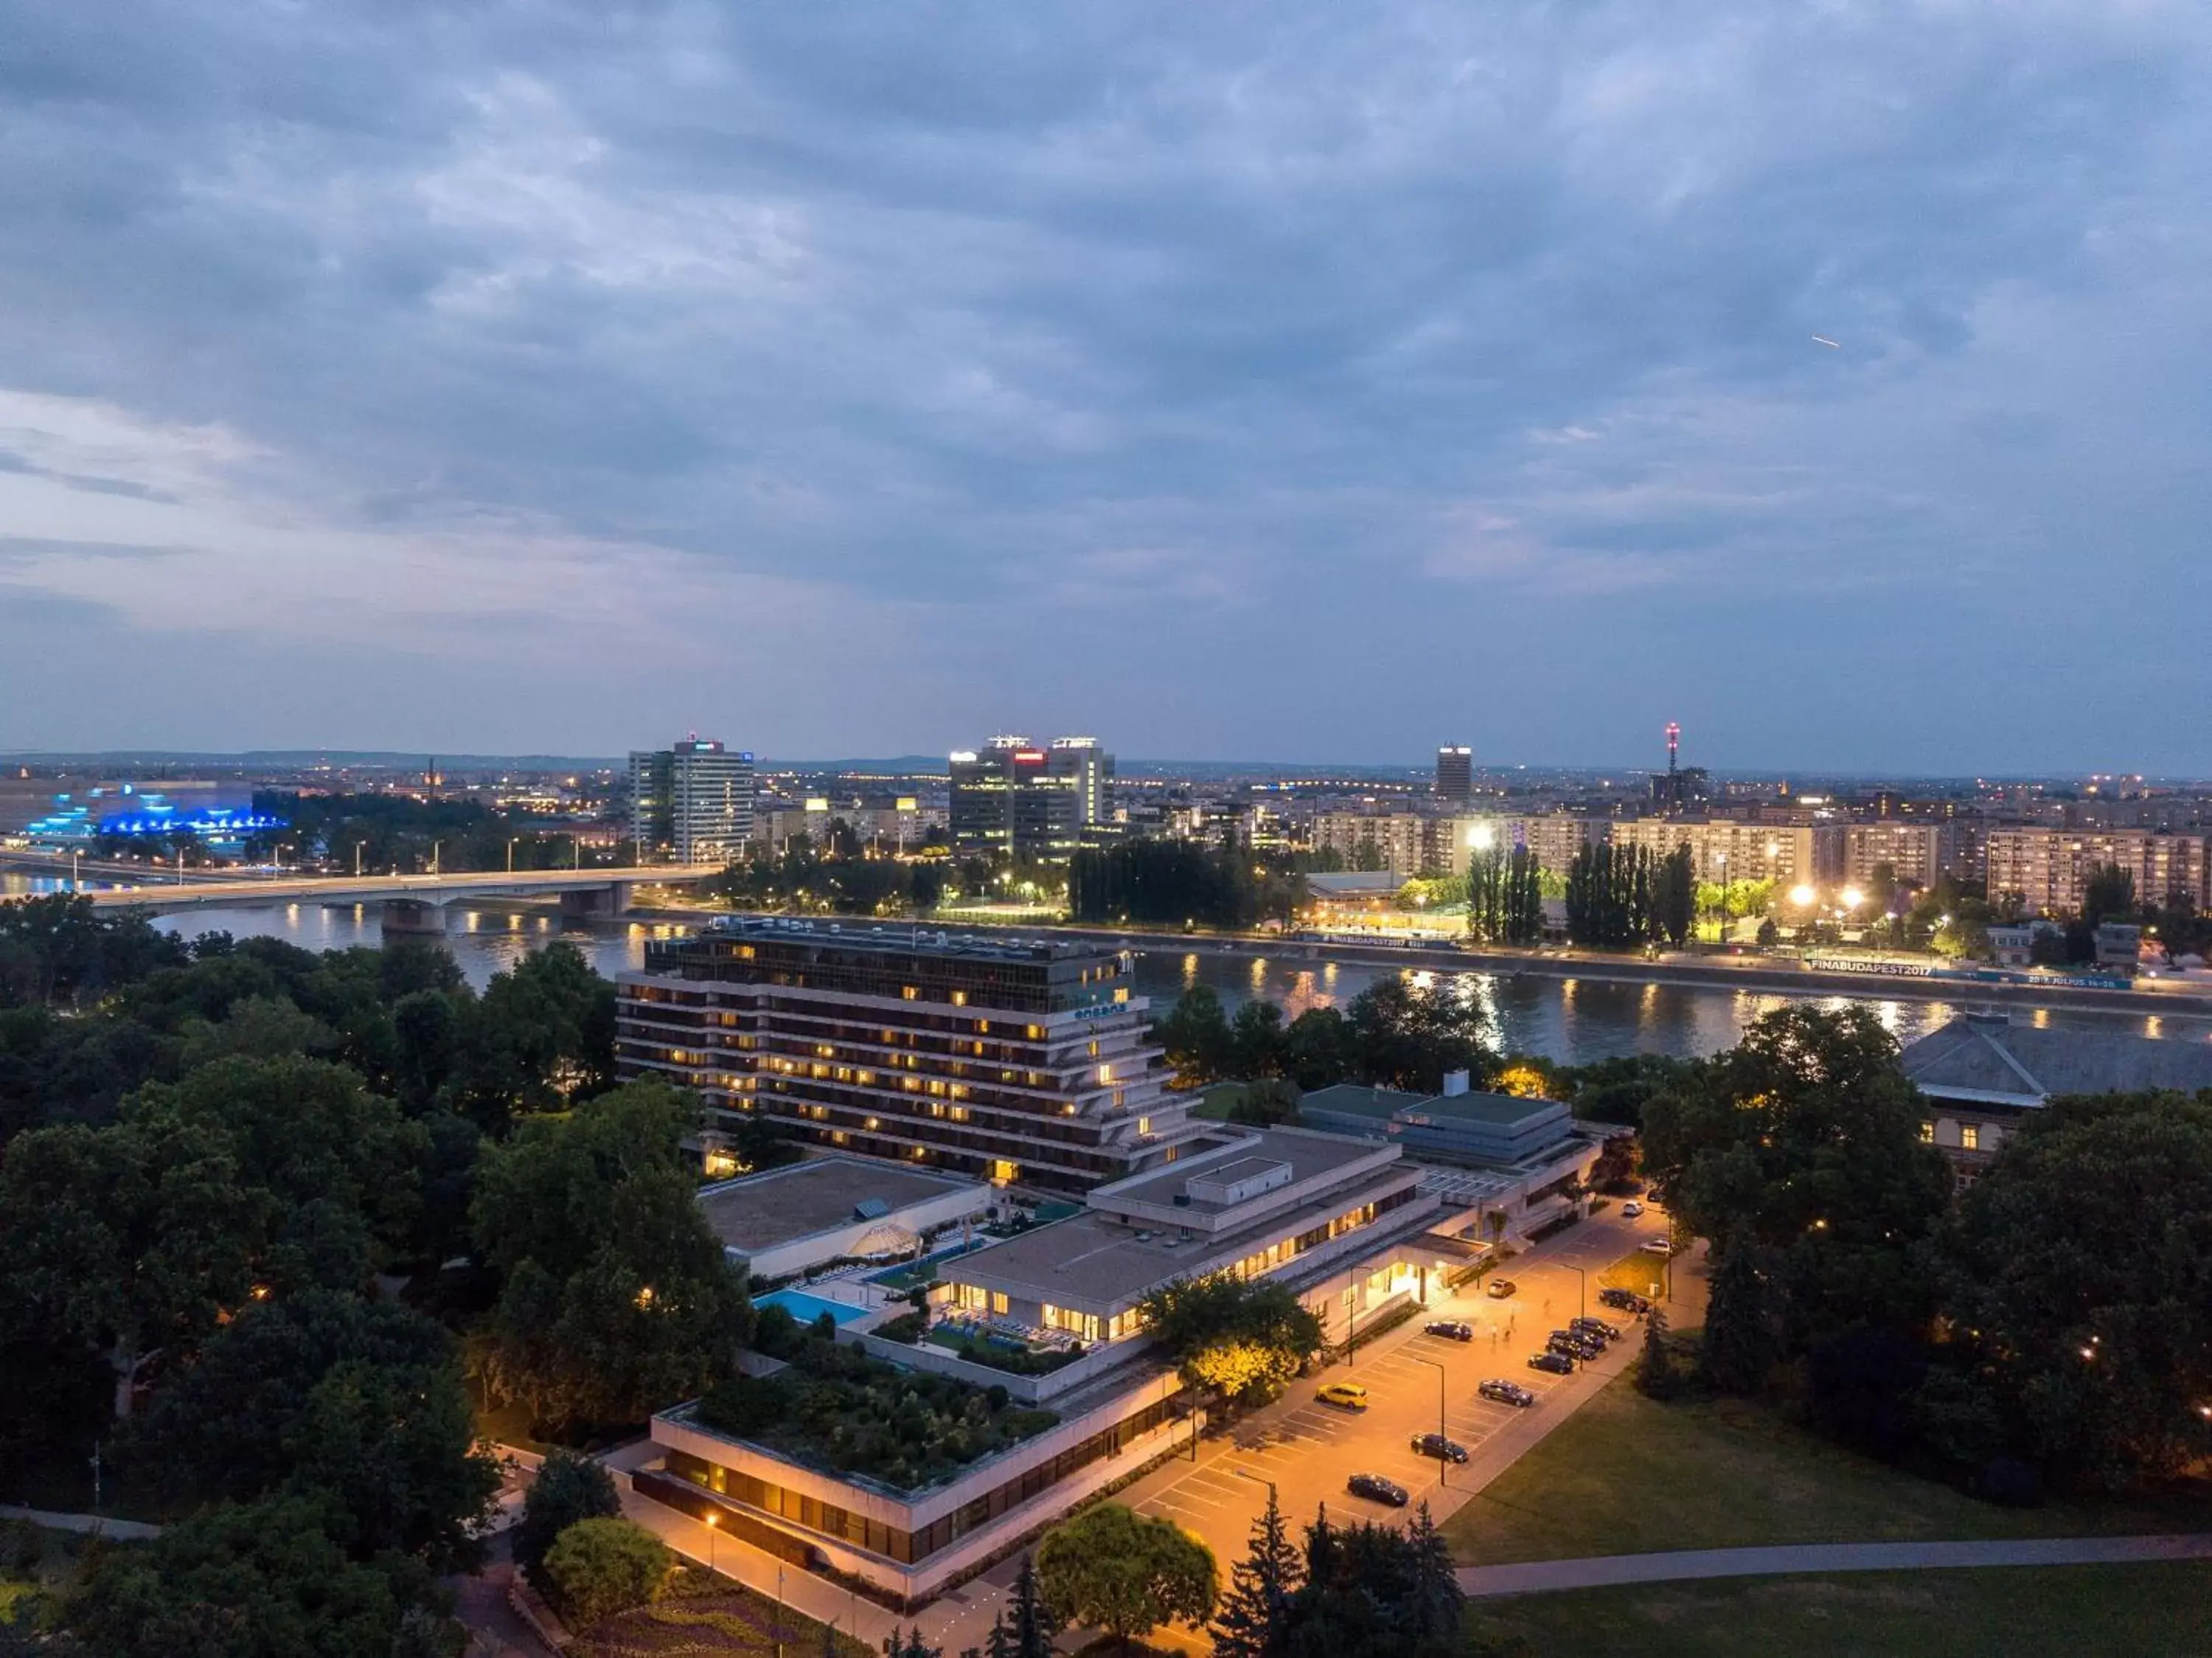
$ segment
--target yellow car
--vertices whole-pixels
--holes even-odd
[[[1369,1406],[1367,1389],[1357,1384],[1340,1381],[1328,1383],[1319,1388],[1315,1396],[1318,1402],[1351,1411],[1364,1411]]]

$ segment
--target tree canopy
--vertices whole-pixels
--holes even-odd
[[[1218,1589],[1214,1557],[1203,1543],[1166,1519],[1141,1517],[1121,1503],[1103,1503],[1085,1510],[1046,1533],[1036,1551],[1036,1575],[1041,1593],[1058,1620],[1100,1629],[1127,1644],[1168,1621],[1201,1625],[1213,1611]]]

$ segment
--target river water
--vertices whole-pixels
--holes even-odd
[[[1484,972],[1435,972],[1417,975],[1477,1000],[1488,1015],[1493,1045],[1504,1051],[1538,1054],[1568,1064],[1639,1052],[1696,1057],[1733,1045],[1747,1023],[1792,998],[1719,987],[1573,980]],[[1359,963],[1203,954],[1170,948],[1138,954],[1137,987],[1163,1006],[1195,982],[1211,984],[1231,1009],[1256,995],[1277,1000],[1290,1017],[1311,1007],[1344,1004],[1392,969]],[[558,938],[576,943],[602,974],[642,966],[647,940],[678,930],[662,923],[565,922],[542,910],[492,905],[448,910],[445,944],[478,988],[524,954]],[[313,950],[380,944],[383,936],[374,908],[310,905],[198,911],[160,919],[156,924],[187,937],[210,930],[278,937]],[[2014,1008],[2012,1015],[2057,1027],[2197,1040],[2212,1039],[2212,1019]],[[1976,1003],[1860,997],[1903,1042],[1911,1042]],[[52,881],[0,870],[0,893],[53,890]],[[1840,1007],[1848,998],[1827,997],[1822,1004]]]

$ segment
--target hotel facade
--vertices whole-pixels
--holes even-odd
[[[1015,942],[902,926],[852,926],[744,917],[719,923],[690,937],[648,943],[645,969],[617,976],[617,1064],[623,1077],[660,1076],[700,1093],[711,1131],[750,1115],[772,1122],[806,1144],[1070,1196],[1171,1161],[1207,1125],[1189,1119],[1188,1098],[1170,1090],[1164,1051],[1151,1039],[1146,1000],[1131,991],[1132,956],[1090,944]]]

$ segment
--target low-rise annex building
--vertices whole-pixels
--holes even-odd
[[[833,1454],[804,1459],[716,1429],[692,1402],[657,1416],[651,1428],[663,1465],[641,1477],[641,1490],[703,1516],[799,1566],[856,1576],[902,1607],[917,1607],[1012,1543],[1053,1521],[1085,1496],[1187,1441],[1196,1430],[1178,1374],[1153,1350],[1139,1309],[1156,1288],[1218,1272],[1280,1278],[1321,1316],[1328,1340],[1339,1344],[1396,1305],[1439,1295],[1456,1259],[1438,1252],[1428,1234],[1439,1204],[1398,1146],[1305,1131],[1210,1125],[1174,1165],[1093,1188],[1079,1214],[939,1262],[923,1330],[902,1301],[839,1326],[838,1338],[889,1363],[945,1376],[1057,1417],[1038,1433],[920,1489],[899,1490],[836,1468]],[[880,1333],[895,1315],[911,1342]]]
[[[997,1195],[988,1184],[936,1174],[873,1160],[832,1155],[702,1187],[698,1200],[709,1226],[733,1260],[755,1278],[783,1279],[816,1271],[835,1262],[911,1256],[939,1233],[978,1221],[991,1210]]]

